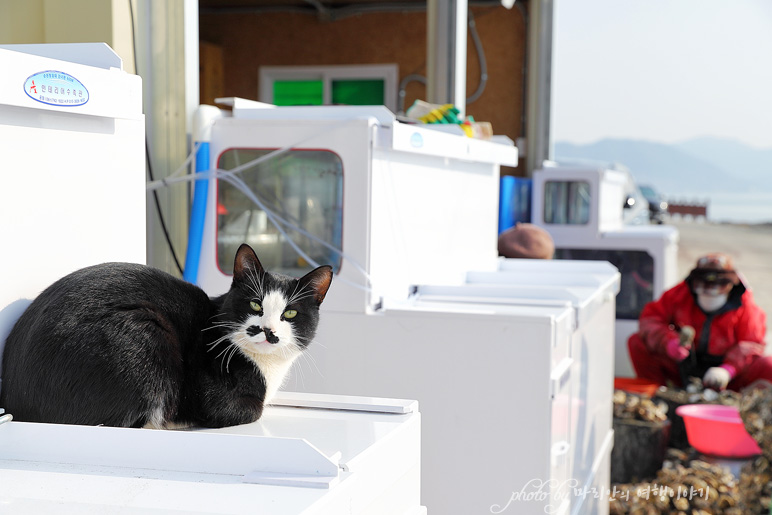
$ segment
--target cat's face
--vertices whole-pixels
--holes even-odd
[[[234,281],[225,303],[223,316],[228,318],[230,331],[229,339],[241,352],[261,366],[269,355],[282,360],[292,360],[306,348],[315,334],[319,317],[319,307],[331,283],[332,271],[329,266],[320,267],[299,279],[266,272],[249,246],[242,245],[237,254],[234,266]]]

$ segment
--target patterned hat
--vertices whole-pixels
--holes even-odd
[[[689,276],[691,279],[698,280],[708,283],[723,283],[727,284],[730,282],[735,285],[739,283],[739,277],[735,270],[731,257],[722,253],[710,253],[698,259],[695,267],[691,272]]]

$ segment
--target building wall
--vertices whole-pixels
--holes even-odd
[[[220,46],[223,63],[222,95],[258,99],[258,75],[260,66],[370,64],[396,63],[399,67],[400,80],[410,74],[426,74],[426,12],[361,14],[335,21],[320,21],[316,15],[299,13],[231,14],[202,12],[199,19],[200,41]],[[523,73],[525,53],[526,25],[521,11],[517,7],[510,10],[500,6],[472,8],[488,64],[488,82],[484,93],[479,100],[467,106],[467,113],[479,121],[491,121],[495,134],[504,134],[513,139],[523,136],[522,119],[524,90]],[[479,63],[472,39],[468,35],[467,97],[477,89],[480,75]],[[406,107],[417,98],[425,99],[425,86],[413,81],[406,89]],[[208,66],[202,62],[202,70]]]
[[[5,0],[0,3],[0,44],[32,44],[45,42],[45,34],[43,6],[44,0]]]
[[[129,8],[127,0],[1,0],[0,5],[0,44],[80,43],[85,42],[105,42],[122,58],[125,71],[134,73],[133,57],[131,42]]]

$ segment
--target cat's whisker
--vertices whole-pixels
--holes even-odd
[[[251,283],[250,288],[257,297],[262,299],[264,297],[262,285],[262,277],[259,276],[257,270],[250,269],[247,275],[247,277]]]
[[[233,347],[232,345],[232,350],[228,356],[228,358],[225,366],[226,370],[226,372],[229,372],[229,365],[231,360],[235,354],[238,350],[238,347],[234,345]]]
[[[314,355],[310,353],[304,353],[303,355],[309,363],[313,365],[316,369],[318,373],[322,371],[318,368],[318,365],[316,359]]]
[[[262,297],[261,293],[257,289],[250,285],[247,285],[250,291],[256,299],[261,299]]]
[[[290,298],[288,302],[290,304],[297,302],[306,298],[308,298],[314,295],[314,291],[307,286],[301,290],[297,292],[293,292],[293,294]]]
[[[219,326],[226,325],[234,325],[234,323],[233,321],[225,320],[218,320],[216,321],[211,322],[211,323],[216,326],[219,325]]]
[[[234,323],[228,322],[222,322],[213,324],[209,327],[204,328],[202,331],[208,331],[213,329],[224,328],[229,328],[233,330],[234,330],[238,329],[239,325]]]
[[[237,330],[240,326],[238,323],[232,322],[219,322],[221,323],[213,324],[212,327],[215,328],[228,328],[233,330]]]
[[[304,371],[302,365],[302,361],[298,361],[298,366],[294,367],[294,369],[293,370],[297,372],[297,376],[300,382],[302,388],[305,389],[304,376]]]
[[[301,301],[305,299],[313,297],[315,295],[314,294],[310,292],[308,293],[291,300],[289,303],[290,304],[296,303]]]
[[[230,362],[235,354],[243,347],[249,344],[249,338],[241,334],[238,339],[232,341],[230,345],[224,349],[219,356],[225,354],[222,361],[221,366],[224,364],[226,372],[229,372],[229,366]]]
[[[290,295],[288,303],[292,303],[293,299],[294,299],[299,285],[299,282],[300,281],[296,282],[295,286],[291,295]]]
[[[210,317],[208,320],[212,320],[218,317],[222,317],[227,315],[227,313],[222,312],[218,312]]]
[[[215,360],[226,354],[231,348],[234,345],[230,344],[221,350],[219,354],[215,357]]]
[[[293,290],[292,294],[290,295],[290,299],[294,298],[295,296],[303,293],[310,290],[311,288],[309,284],[305,284],[299,291],[298,288],[299,287],[301,282],[297,281]]]
[[[319,376],[324,377],[324,375],[319,368],[315,359],[314,356],[309,353],[303,353],[301,356],[301,363],[304,362],[309,365],[309,370],[313,372],[311,368],[313,365],[313,367],[319,375]]]
[[[321,343],[320,343],[312,338],[300,336],[295,337],[297,341],[303,344],[303,347],[307,347],[312,343],[316,346],[318,345],[325,349],[328,347],[327,346]],[[303,348],[300,349],[303,350]]]
[[[245,283],[246,286],[251,293],[257,298],[262,298],[261,290],[255,282],[252,276],[252,274],[248,274],[247,277],[249,282]]]
[[[225,334],[227,335],[223,336],[212,342],[207,344],[208,347],[207,352],[211,351],[221,343],[229,339],[231,335],[229,334]]]
[[[209,344],[208,345],[207,353],[212,351],[221,343],[228,339],[225,337],[223,337]]]

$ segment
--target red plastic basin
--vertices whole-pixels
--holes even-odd
[[[732,406],[691,404],[676,408],[676,413],[683,418],[689,443],[697,450],[702,453],[723,457],[744,458],[760,454],[761,450],[755,441],[745,429],[737,407]]]

